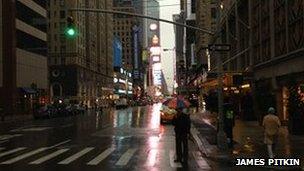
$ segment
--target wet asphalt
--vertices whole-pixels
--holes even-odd
[[[146,170],[153,171],[190,170],[212,170],[212,163],[202,156],[193,142],[189,141],[189,157],[188,166],[183,166],[179,163],[174,163],[175,153],[175,143],[173,127],[171,124],[160,125],[160,104],[150,105],[152,106],[134,107],[120,110],[112,109],[106,109],[103,113],[89,112],[83,115],[40,120],[34,120],[22,123],[0,124],[0,171],[67,171],[71,170],[76,171],[93,170],[91,171],[110,170]]]

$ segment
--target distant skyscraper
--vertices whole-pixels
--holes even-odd
[[[133,71],[133,80],[136,86],[143,88],[143,75],[142,56],[143,28],[143,19],[130,16],[114,15],[114,35],[118,36],[121,39],[123,52],[123,67],[129,71],[129,72]],[[139,0],[113,0],[114,8],[112,9],[119,11],[124,11],[126,12],[142,14],[143,10],[143,1]]]
[[[155,36],[153,35],[157,35],[158,39],[160,36],[159,21],[148,19],[144,19],[143,30],[143,46],[146,47],[150,47],[152,43],[152,38]],[[144,15],[150,16],[152,17],[159,18],[160,16],[160,11],[159,2],[156,0],[151,0],[147,1],[144,1]],[[150,29],[151,24],[156,24],[156,29],[152,30]]]

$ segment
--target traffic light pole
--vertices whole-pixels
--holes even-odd
[[[145,18],[158,21],[172,24],[188,28],[193,29],[197,31],[203,32],[207,34],[213,35],[215,34],[212,30],[196,27],[192,26],[177,22],[175,22],[168,20],[157,18],[149,16],[133,13],[126,12],[113,10],[98,9],[82,8],[70,8],[66,10],[69,11],[74,12],[72,11],[81,12],[87,12],[102,13],[113,14],[124,15],[137,17],[141,18]]]
[[[219,116],[218,123],[219,121],[218,126],[217,141],[217,145],[220,150],[224,151],[228,149],[227,143],[227,139],[226,135],[224,131],[224,118],[223,99],[223,66],[222,61],[221,52],[218,52],[217,61],[217,68],[218,72],[217,76],[218,84],[218,118]],[[215,41],[217,41],[217,38],[221,38],[220,33],[221,35],[220,22],[222,13],[221,2],[222,1],[218,0],[216,2],[217,15],[216,22],[216,28],[217,30],[216,37]],[[213,48],[213,54],[215,54],[215,48]]]

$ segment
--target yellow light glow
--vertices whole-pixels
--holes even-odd
[[[250,88],[250,84],[245,84],[240,87],[242,88]]]

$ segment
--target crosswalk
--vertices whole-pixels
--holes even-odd
[[[0,149],[0,168],[4,165],[8,165],[15,164],[19,162],[23,164],[34,165],[38,165],[43,164],[49,162],[55,162],[59,165],[66,165],[74,163],[78,164],[81,163],[88,166],[96,166],[100,164],[104,161],[114,156],[115,160],[114,165],[118,167],[126,166],[131,162],[133,158],[144,160],[143,165],[145,167],[154,167],[157,163],[162,162],[167,162],[170,167],[174,168],[178,168],[182,167],[181,163],[174,163],[175,155],[175,151],[166,149],[152,149],[148,151],[143,152],[136,148],[129,148],[124,150],[114,147],[110,147],[105,149],[101,149],[96,147],[91,147],[75,148],[75,149],[59,147],[56,145],[49,147],[42,147],[35,149],[30,148],[26,147],[20,147],[12,149],[6,149],[2,147]],[[190,151],[189,153],[192,157],[190,158],[194,159],[197,166],[202,169],[210,169],[210,167],[205,159],[201,156],[199,151]],[[76,162],[78,160],[81,162]]]

